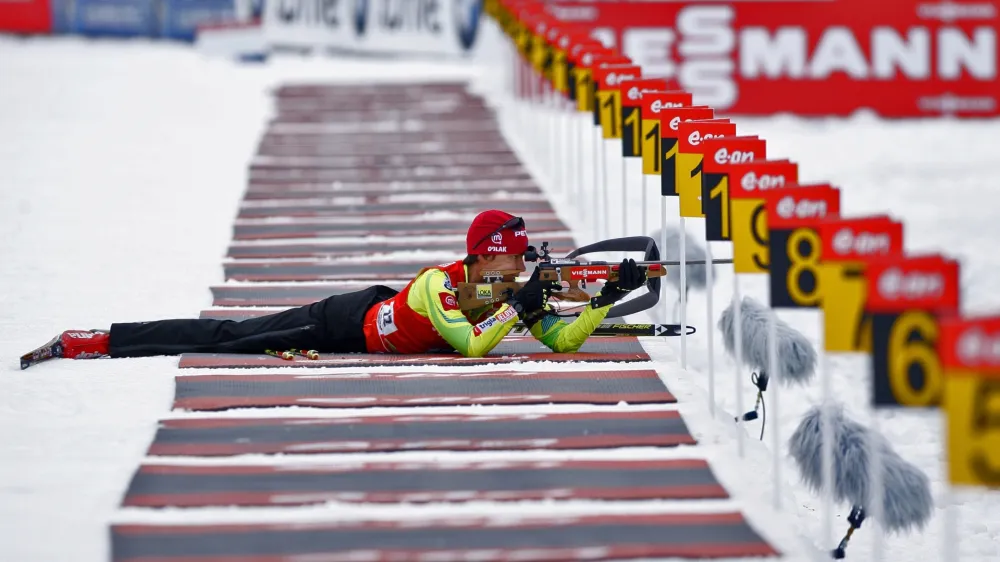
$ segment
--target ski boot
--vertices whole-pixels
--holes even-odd
[[[83,359],[109,357],[109,332],[105,330],[68,330],[55,337],[45,344],[21,356],[20,365],[22,371],[35,364],[54,358]]]

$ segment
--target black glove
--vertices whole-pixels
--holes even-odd
[[[540,271],[537,267],[527,282],[515,293],[508,297],[507,302],[514,308],[522,322],[530,329],[534,324],[544,316],[544,309],[550,292],[560,288],[560,284],[548,281],[544,282],[539,279]]]
[[[646,281],[646,275],[644,270],[638,265],[634,259],[624,259],[619,266],[618,277],[617,281],[610,281],[606,283],[601,291],[599,296],[592,299],[592,306],[596,308],[615,303],[630,292],[643,286]]]

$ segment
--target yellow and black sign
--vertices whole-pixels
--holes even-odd
[[[944,388],[941,406],[945,416],[948,467],[950,483],[955,485],[1000,488],[1000,352],[1000,317],[961,318],[953,313],[939,321],[940,332],[937,349],[943,372]]]
[[[643,167],[643,173],[649,175],[659,175],[661,172],[661,160],[662,156],[661,149],[662,144],[660,130],[661,124],[659,119],[641,119],[642,133],[642,147],[641,151]]]
[[[630,106],[622,105],[622,153],[623,157],[640,157],[642,154],[642,129],[641,108],[637,106]]]
[[[823,297],[821,258],[822,243],[815,227],[801,226],[790,229],[769,229],[770,285],[770,300],[772,308],[817,308],[821,305]]]
[[[864,274],[866,266],[863,262],[825,262],[821,268],[821,282],[825,297],[821,306],[824,318],[824,350],[828,352],[855,353],[859,352],[870,353],[872,348],[872,332],[871,315],[864,311],[868,293],[868,285]]]
[[[755,136],[727,136],[729,137],[712,138],[702,141],[702,151],[705,155],[699,170],[701,179],[700,193],[701,199],[701,210],[705,218],[706,239],[710,241],[732,241],[731,199],[732,187],[729,175],[729,167],[734,164],[746,163],[765,158],[766,142]]]
[[[569,91],[569,82],[567,70],[567,53],[564,49],[555,48],[553,51],[551,69],[553,88],[564,95],[568,95]]]
[[[680,216],[691,218],[704,218],[701,199],[702,191],[702,166],[704,155],[702,148],[705,140],[736,135],[736,126],[727,119],[710,119],[708,120],[693,120],[681,122],[678,126],[678,152],[676,157],[675,184],[679,199]]]
[[[872,359],[873,401],[875,406],[935,407],[940,404],[943,388],[942,370],[936,347],[939,333],[938,321],[935,315],[929,311],[911,310],[897,314],[883,313],[872,314],[871,326],[872,342]]]
[[[584,66],[576,66],[573,70],[574,74],[573,81],[575,85],[577,109],[580,112],[592,113],[594,106],[594,92],[592,78],[592,69]]]
[[[757,199],[740,199],[731,197],[730,205],[731,217],[731,238],[733,242],[734,273],[767,273],[769,269],[768,234],[767,215],[763,200]]]
[[[950,483],[956,485],[995,488],[1000,488],[1000,373],[948,368],[945,374],[945,390],[942,405],[946,420],[947,453]]]
[[[798,165],[788,160],[756,160],[751,162],[728,165],[731,191],[731,222],[735,273],[767,273],[769,269],[768,224],[764,198],[768,194],[785,189],[797,184],[798,176]]]
[[[599,118],[602,129],[602,135],[604,139],[615,139],[622,138],[622,124],[620,117],[622,113],[621,98],[621,92],[616,88],[613,89],[597,90],[597,100],[599,107]]]

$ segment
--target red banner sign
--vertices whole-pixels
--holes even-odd
[[[50,33],[52,26],[50,0],[0,0],[0,32],[31,33]]]
[[[1000,13],[996,0],[949,0],[872,2],[868,0],[791,0],[784,2],[749,0],[722,4],[676,1],[556,1],[549,4],[548,11],[563,21],[592,26],[592,34],[642,67],[644,76],[676,79],[682,88],[694,94],[695,102],[732,114],[846,115],[866,107],[886,117],[938,116],[944,114],[973,117],[1000,114],[1000,80],[997,60]]]

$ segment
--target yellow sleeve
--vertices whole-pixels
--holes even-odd
[[[453,348],[466,357],[483,357],[493,349],[513,328],[518,320],[517,312],[509,305],[505,304],[489,317],[474,325],[470,323],[458,306],[457,297],[445,272],[435,269],[431,269],[418,276],[410,290],[406,304],[419,314],[428,318],[435,329]]]
[[[597,327],[606,317],[612,305],[608,305],[595,309],[588,305],[581,314],[568,324],[561,318],[552,314],[547,315],[533,325],[530,331],[534,337],[553,351],[557,353],[574,353],[582,346]]]

